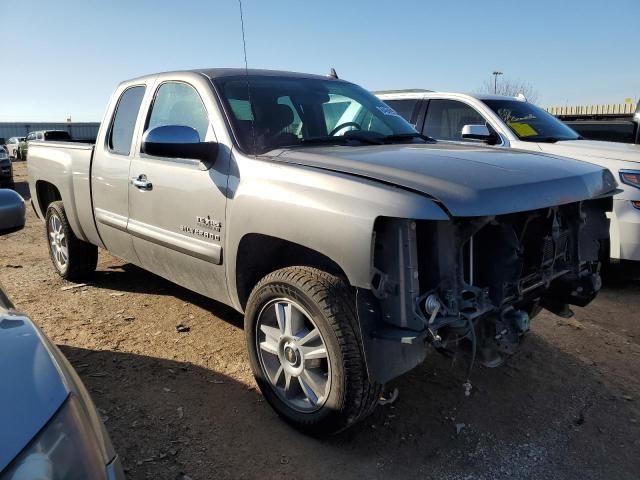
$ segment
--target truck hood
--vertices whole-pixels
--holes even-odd
[[[607,170],[593,164],[541,154],[484,147],[437,144],[404,144],[400,145],[305,147],[273,151],[267,156],[274,160],[358,176],[391,184],[427,195],[437,201],[453,216],[476,216],[497,215],[537,209],[589,199],[615,193],[617,184],[612,174]]]
[[[20,453],[53,416],[67,398],[69,391],[60,374],[49,349],[38,330],[28,317],[19,314],[13,310],[0,285],[0,426],[0,472]]]
[[[548,153],[576,158],[581,160],[598,162],[598,160],[617,160],[630,161],[640,163],[640,145],[612,142],[585,140],[573,140],[571,141],[561,141],[554,143],[539,143],[540,147],[543,152]]]

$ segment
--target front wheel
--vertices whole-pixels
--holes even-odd
[[[55,268],[59,275],[68,280],[75,281],[83,281],[92,275],[97,265],[98,251],[96,246],[80,240],[75,235],[70,227],[62,201],[55,201],[50,204],[46,212],[46,230],[50,257]]]
[[[248,301],[245,319],[245,331],[251,366],[258,385],[269,404],[289,423],[303,432],[316,435],[335,433],[348,427],[367,416],[376,406],[382,386],[369,381],[366,369],[355,310],[355,297],[350,287],[340,278],[310,267],[290,267],[268,274],[254,289]]]

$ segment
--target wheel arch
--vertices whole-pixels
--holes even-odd
[[[261,233],[248,233],[242,237],[238,247],[235,265],[235,288],[240,308],[244,311],[250,294],[256,284],[264,277],[270,273],[279,269],[294,266],[304,266],[316,268],[343,278],[348,282],[348,277],[338,263],[323,253],[293,242]]]
[[[57,201],[62,201],[62,197],[58,188],[53,184],[47,181],[41,180],[36,181],[36,199],[41,218],[45,217],[47,209],[52,202]]]

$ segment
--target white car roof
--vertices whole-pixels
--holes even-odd
[[[517,97],[506,96],[483,93],[465,93],[441,92],[429,90],[411,89],[405,90],[390,90],[373,92],[374,94],[383,99],[414,99],[445,97],[465,97],[472,98],[483,101],[486,100],[525,100]]]

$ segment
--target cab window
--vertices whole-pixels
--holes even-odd
[[[434,99],[429,102],[429,106],[427,111],[423,133],[428,136],[438,140],[453,141],[465,141],[462,137],[462,130],[465,125],[486,125],[486,120],[475,109],[464,103],[454,100],[438,99]]]
[[[109,150],[113,153],[123,155],[129,155],[137,117],[139,110],[145,91],[145,87],[141,86],[136,86],[127,89],[122,94],[117,105],[109,135]]]
[[[148,122],[147,129],[155,128],[160,126],[175,125],[186,126],[194,129],[198,132],[201,142],[205,140],[209,126],[209,121],[206,109],[197,91],[191,86],[185,83],[169,82],[161,85],[157,91]]]

